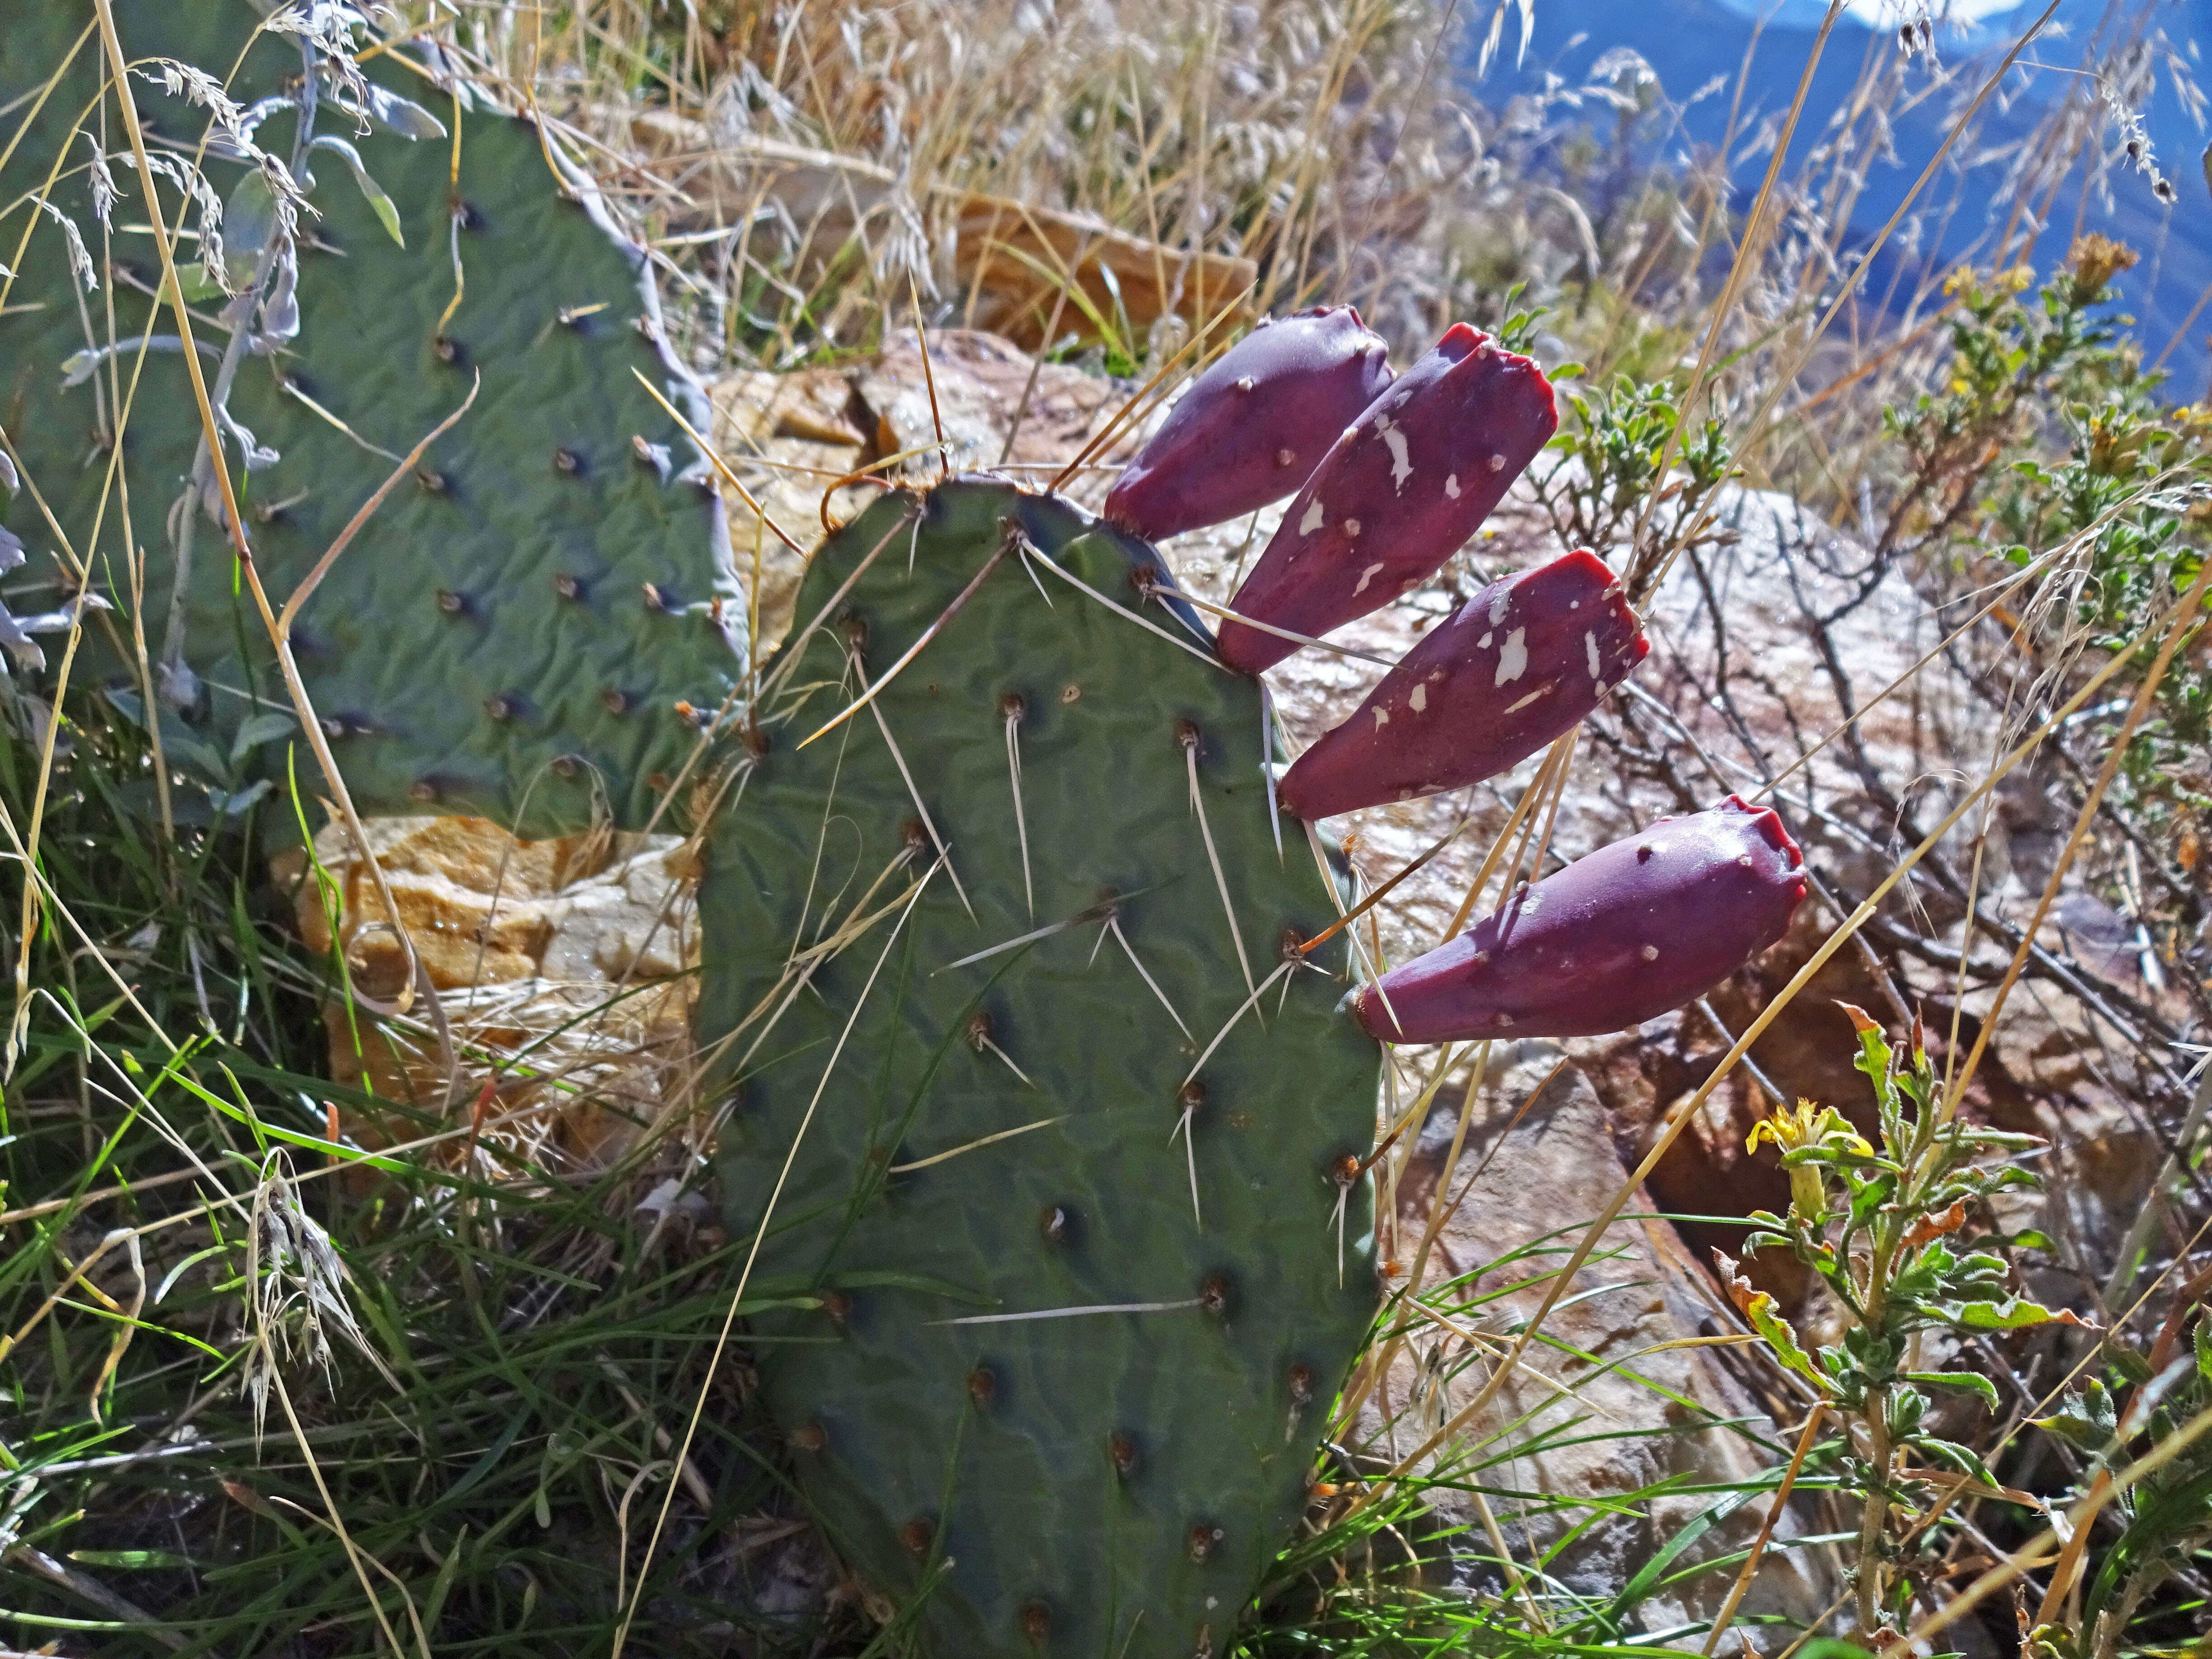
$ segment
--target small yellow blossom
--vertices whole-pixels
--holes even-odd
[[[1838,1110],[1801,1097],[1794,1109],[1777,1108],[1771,1115],[1755,1125],[1747,1140],[1747,1152],[1755,1152],[1764,1139],[1785,1153],[1808,1146],[1828,1142],[1866,1156],[1874,1151]],[[1815,1168],[1802,1164],[1789,1167],[1793,1209],[1809,1218],[1818,1216],[1826,1209],[1820,1175]]]

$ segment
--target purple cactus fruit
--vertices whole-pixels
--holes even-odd
[[[1317,636],[1383,605],[1429,578],[1473,534],[1557,428],[1552,386],[1531,359],[1502,350],[1486,335],[1459,323],[1344,430],[1291,503],[1277,532],[1231,604],[1240,615],[1309,636]],[[1297,649],[1296,641],[1231,620],[1219,630],[1218,653],[1230,665],[1255,674]]]
[[[1504,772],[1571,728],[1641,660],[1650,649],[1620,583],[1595,554],[1579,550],[1532,570],[1492,583],[1444,623],[1431,630],[1380,683],[1355,714],[1309,747],[1279,782],[1278,797],[1295,815],[1310,820],[1376,804],[1464,787]]]
[[[1385,341],[1363,324],[1355,308],[1346,306],[1305,310],[1279,320],[1266,319],[1196,379],[1135,460],[1126,468],[1107,498],[1103,514],[1115,524],[1152,540],[1235,519],[1289,495],[1306,481],[1338,435],[1392,382]]]
[[[1731,796],[1715,807],[1681,817],[1662,818],[1638,834],[1601,848],[1547,878],[1519,889],[1502,910],[1357,994],[1355,1016],[1371,1036],[1392,1042],[1598,1035],[1632,1027],[1699,997],[1781,937],[1808,888],[1801,854],[1775,812]]]

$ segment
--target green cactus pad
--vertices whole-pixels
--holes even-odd
[[[483,380],[475,406],[375,517],[302,611],[295,647],[307,684],[361,809],[485,814],[531,835],[578,829],[601,798],[617,822],[641,823],[698,737],[679,703],[711,714],[738,682],[745,628],[720,502],[699,453],[632,373],[640,370],[702,430],[705,402],[664,346],[643,250],[618,235],[588,185],[556,179],[535,127],[476,101],[471,108],[386,61],[370,64],[370,79],[430,110],[448,137],[365,136],[325,99],[315,131],[348,140],[395,208],[406,246],[396,245],[338,154],[319,149],[299,281],[300,332],[276,356],[248,356],[237,376],[230,411],[282,460],[248,477],[228,447],[263,581],[278,606],[401,457]],[[100,258],[86,139],[69,128],[96,97],[105,62],[92,35],[0,173],[0,263],[20,272],[0,312],[0,418],[73,546],[90,544],[106,473],[94,385],[64,389],[62,364],[88,344],[80,299],[102,344],[112,298],[118,339],[175,333],[173,314],[150,299],[161,272],[134,170],[112,108],[105,125],[118,186],[112,257],[142,285],[74,290],[62,228],[17,204],[62,162],[52,199]],[[212,754],[228,754],[249,715],[291,713],[259,616],[236,576],[225,531],[204,517],[194,528],[185,659],[205,689],[188,718]],[[180,354],[149,355],[126,435],[132,537],[149,554],[148,649],[160,654],[173,574],[164,520],[182,486],[202,426]],[[127,57],[172,56],[223,75],[257,20],[239,0],[129,0],[116,9]],[[0,37],[0,109],[25,110],[91,20],[86,6],[32,3],[13,9]],[[119,506],[111,498],[93,553],[95,586],[118,610],[94,629],[79,676],[135,691]],[[263,34],[228,88],[241,105],[273,92],[301,66],[294,40]],[[131,86],[154,142],[198,143],[206,114],[160,89],[158,78]],[[51,532],[27,489],[6,507],[6,524],[31,550],[30,577],[52,574]],[[294,115],[270,116],[258,135],[272,155],[290,155]],[[228,196],[245,168],[210,159],[215,187]],[[282,375],[359,436],[357,441],[286,391]],[[440,322],[454,295],[457,247],[466,289],[449,323]],[[219,354],[226,335],[208,320],[197,337]],[[282,767],[284,744],[270,743],[259,763]],[[163,189],[164,216],[178,223],[177,192]]]
[[[1343,979],[1303,969],[1267,992],[1204,1061],[1190,1154],[1176,1130],[1187,1074],[1249,995],[1189,786],[1183,737],[1194,737],[1204,811],[1255,980],[1279,964],[1286,929],[1310,939],[1337,915],[1311,848],[1291,821],[1279,856],[1261,767],[1258,686],[1150,632],[1022,553],[1014,530],[1072,577],[1194,645],[1201,636],[1131,581],[1157,555],[1062,501],[981,478],[879,501],[815,556],[796,614],[822,617],[766,704],[768,747],[714,831],[699,904],[707,954],[699,1037],[733,1083],[721,1173],[733,1230],[766,1232],[755,1275],[815,1285],[821,1304],[757,1322],[760,1376],[809,1496],[840,1548],[882,1589],[913,1600],[934,1655],[1188,1656],[1222,1649],[1267,1561],[1291,1536],[1333,1395],[1372,1318],[1371,1199],[1348,1163],[1370,1146],[1379,1050],[1336,1010]],[[860,689],[847,641],[858,623],[868,679],[882,677],[998,555],[998,562],[872,706],[801,748]],[[1021,699],[1018,733],[1034,911],[1026,898],[1002,700]],[[812,967],[793,958],[857,914],[877,919]],[[961,958],[1075,918],[1075,925],[958,967]],[[1110,907],[1158,996],[1099,918]],[[1345,951],[1334,941],[1314,954],[1340,975]],[[943,845],[951,860],[907,905]]]

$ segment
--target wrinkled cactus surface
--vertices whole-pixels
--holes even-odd
[[[582,828],[599,795],[623,821],[641,822],[698,736],[679,705],[712,714],[739,679],[745,626],[719,500],[696,449],[635,376],[640,370],[702,430],[705,400],[666,352],[643,250],[617,234],[587,184],[556,176],[534,127],[372,60],[369,79],[400,98],[365,135],[325,78],[314,131],[350,145],[406,240],[398,244],[336,148],[307,151],[319,185],[300,224],[295,336],[279,304],[257,314],[228,400],[229,415],[271,459],[226,448],[262,580],[278,606],[396,464],[483,380],[476,404],[367,526],[302,611],[294,644],[307,684],[362,811],[478,812],[536,833]],[[87,292],[57,220],[19,210],[0,222],[0,422],[112,613],[94,619],[80,672],[140,709],[121,504],[108,477],[116,383],[128,394],[141,337],[154,337],[125,427],[131,538],[147,553],[146,647],[158,663],[167,643],[178,559],[171,519],[203,431],[151,239],[120,228],[148,219],[130,146],[112,118],[106,129],[120,281]],[[0,106],[20,112],[66,58],[71,64],[0,173],[0,204],[43,192],[57,155],[67,157],[50,198],[97,260],[102,243],[89,140],[69,129],[97,96],[106,66],[85,6],[18,3],[0,27]],[[252,717],[291,714],[261,617],[240,580],[223,526],[196,506],[177,653],[188,676],[169,678],[194,738],[222,757]],[[258,19],[243,0],[119,0],[116,20],[125,55],[228,70]],[[157,154],[166,136],[190,155],[208,119],[149,67],[131,89]],[[295,40],[262,33],[228,89],[242,106],[277,93],[302,67]],[[33,576],[56,577],[58,542],[28,488],[4,503],[5,526],[27,546]],[[229,252],[251,252],[249,167],[210,155],[209,182],[228,200]],[[297,116],[287,107],[261,120],[254,140],[289,166]],[[216,384],[228,336],[205,319],[195,329],[208,384]],[[179,224],[179,192],[163,185],[165,221]],[[195,305],[203,320],[227,303],[217,293]],[[281,777],[283,744],[262,756]],[[459,123],[458,198],[449,183]]]
[[[1283,953],[1337,914],[1302,836],[1277,859],[1258,753],[1258,688],[1212,660],[1198,631],[1159,603],[1141,611],[1204,655],[1152,635],[1025,554],[1024,541],[1097,592],[1134,605],[1129,576],[1154,554],[1063,502],[987,481],[882,500],[817,554],[796,612],[823,622],[771,671],[785,676],[763,710],[769,745],[713,839],[699,901],[707,952],[699,1031],[736,1082],[721,1169],[732,1230],[769,1229],[757,1271],[806,1301],[757,1323],[762,1387],[792,1440],[801,1486],[850,1559],[886,1589],[929,1588],[923,1616],[938,1655],[1188,1655],[1223,1646],[1259,1574],[1299,1516],[1329,1401],[1374,1312],[1369,1193],[1352,1176],[1371,1139],[1378,1049],[1334,1008],[1341,979],[1298,969],[1200,1058]],[[907,652],[973,583],[973,592],[866,710],[799,746]]]
[[[1279,796],[1288,809],[1309,819],[1463,787],[1505,771],[1574,726],[1641,660],[1650,649],[1618,580],[1594,553],[1580,550],[1487,586],[1451,617],[1429,631],[1386,676],[1353,715],[1310,746],[1281,780]]]
[[[1106,499],[1105,516],[1138,535],[1155,539],[1237,518],[1297,490],[1348,425],[1391,383],[1386,344],[1349,306],[1311,309],[1262,323],[1194,380],[1145,449],[1125,468]]]
[[[1388,1042],[1433,1042],[1493,1037],[1586,1036],[1620,1030],[1671,1011],[1703,994],[1780,938],[1807,890],[1802,856],[1776,813],[1731,796],[1713,809],[1657,821],[1644,830],[1595,851],[1556,873],[1518,890],[1504,908],[1449,942],[1386,975],[1358,994],[1355,1010],[1363,1026]]]
[[[1239,616],[1311,638],[1379,608],[1431,578],[1482,523],[1557,428],[1553,388],[1532,360],[1499,349],[1486,335],[1460,323],[1379,396],[1336,441],[1291,502],[1276,533],[1231,604]],[[1297,649],[1292,640],[1232,620],[1221,629],[1220,649],[1225,660],[1255,673]]]

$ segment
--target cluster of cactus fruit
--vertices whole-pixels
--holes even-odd
[[[1647,645],[1607,565],[1583,550],[1489,586],[1423,639],[1352,715],[1285,768],[1255,676],[1310,641],[1427,582],[1474,532],[1554,430],[1552,392],[1538,367],[1462,324],[1395,379],[1382,341],[1345,307],[1263,323],[1194,380],[1095,517],[1062,498],[984,474],[887,493],[813,556],[789,637],[742,704],[742,601],[698,454],[632,369],[695,411],[697,398],[664,349],[642,263],[537,130],[482,109],[447,59],[433,58],[463,160],[395,130],[353,137],[415,235],[396,248],[368,190],[288,235],[299,319],[277,339],[249,292],[223,313],[270,364],[225,386],[283,456],[257,447],[253,552],[279,595],[478,372],[483,398],[307,607],[302,672],[364,811],[474,810],[529,831],[642,822],[692,746],[728,784],[706,841],[698,1036],[727,1101],[718,1172],[756,1292],[777,1303],[750,1334],[805,1496],[848,1560],[917,1608],[916,1639],[938,1655],[1218,1652],[1299,1515],[1334,1393],[1375,1316],[1370,1148],[1379,1042],[1577,1034],[1627,1026],[1692,1000],[1780,936],[1805,888],[1798,854],[1773,814],[1735,801],[1652,827],[1515,891],[1503,909],[1421,958],[1358,986],[1340,861],[1315,820],[1494,777],[1567,732],[1635,668]],[[149,357],[122,443],[136,471],[185,487],[142,604],[150,625],[179,589],[184,726],[220,735],[283,706],[224,554],[183,569],[174,524],[204,511],[198,410],[175,356]],[[64,392],[61,364],[89,347],[56,235],[0,313],[0,424],[60,526],[90,531],[111,485],[113,376]],[[1216,638],[1177,593],[1156,543],[1295,496]],[[80,61],[0,188],[92,221],[104,211],[61,124],[98,100],[98,65]],[[117,11],[133,54],[229,64],[254,17],[238,4],[181,9],[137,0]],[[0,108],[47,82],[84,27],[77,6],[45,0],[0,36]],[[240,78],[305,127],[298,40],[264,36]],[[118,629],[94,672],[128,700],[130,591],[110,581]],[[114,295],[131,343],[166,326],[144,270]],[[392,51],[352,100],[365,112],[398,99]],[[6,515],[26,544],[49,540],[23,492]],[[341,87],[309,40],[306,86]]]

